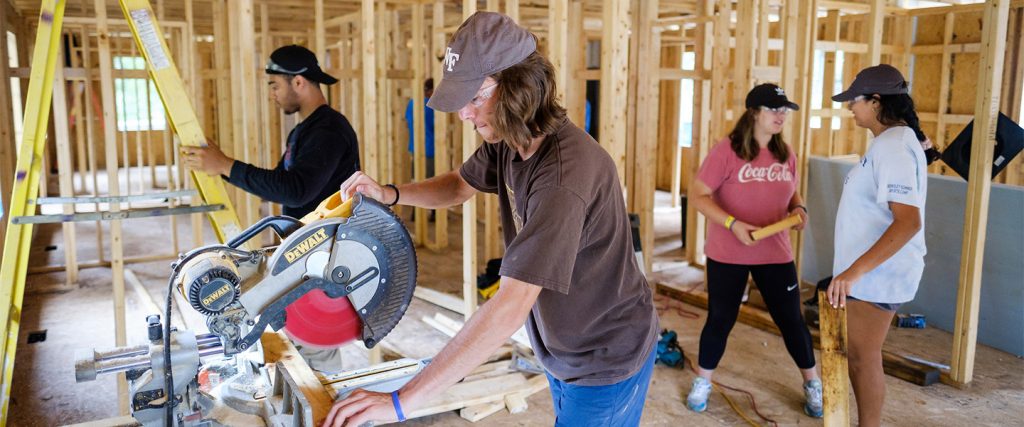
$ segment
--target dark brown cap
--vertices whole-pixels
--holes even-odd
[[[485,78],[521,62],[536,50],[536,38],[526,29],[518,25],[508,16],[492,12],[477,12],[468,18],[455,32],[445,51],[442,63],[443,77],[427,104],[430,108],[444,112],[454,112],[464,107],[481,87]]]
[[[909,89],[908,84],[901,73],[893,66],[886,64],[875,65],[864,69],[859,72],[847,90],[839,94],[832,96],[832,100],[836,102],[844,102],[851,101],[858,96],[862,95],[877,94],[881,95],[904,94],[909,94]]]

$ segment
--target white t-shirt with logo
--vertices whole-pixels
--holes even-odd
[[[875,138],[858,165],[854,167],[846,177],[836,219],[833,275],[838,275],[846,270],[872,246],[876,243],[893,221],[893,214],[887,203],[894,202],[917,207],[920,211],[922,228],[910,240],[890,258],[866,274],[853,285],[850,295],[860,300],[879,303],[903,303],[914,299],[923,271],[926,251],[924,235],[924,212],[927,189],[927,173],[925,155],[913,131],[909,127],[899,126],[887,129]]]

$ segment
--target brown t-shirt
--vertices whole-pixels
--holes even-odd
[[[504,143],[485,143],[461,166],[461,176],[477,190],[499,195],[506,250],[500,271],[501,276],[514,278],[543,288],[527,321],[527,329],[536,354],[547,370],[556,378],[577,385],[605,385],[617,383],[635,374],[648,359],[656,341],[658,322],[651,291],[633,253],[629,223],[615,165],[607,152],[589,135],[566,119],[554,135],[549,135],[530,159],[523,161],[516,151]]]

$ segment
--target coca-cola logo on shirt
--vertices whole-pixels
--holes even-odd
[[[774,163],[768,166],[762,167],[753,167],[750,163],[746,163],[740,169],[738,175],[738,179],[740,183],[755,182],[769,182],[792,181],[793,177],[792,172],[787,164]]]

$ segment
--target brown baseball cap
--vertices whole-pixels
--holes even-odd
[[[508,68],[524,60],[537,49],[535,36],[505,15],[492,12],[477,12],[471,16],[457,29],[447,47],[442,61],[443,77],[428,102],[430,108],[444,112],[454,112],[464,107],[481,87],[486,77]]]
[[[831,97],[834,102],[845,102],[850,101],[860,95],[875,94],[883,95],[902,94],[909,94],[909,89],[908,84],[899,70],[892,66],[887,64],[881,64],[863,69],[859,72],[847,90]]]

